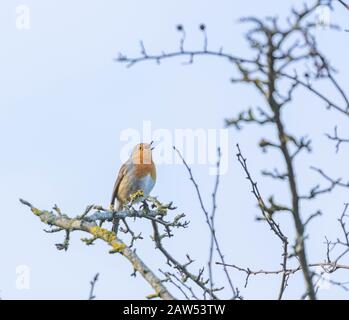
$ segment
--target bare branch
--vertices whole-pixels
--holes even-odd
[[[335,142],[336,142],[336,152],[338,153],[340,146],[343,143],[349,143],[349,139],[342,138],[338,136],[338,134],[337,125],[334,129],[334,133],[333,135],[327,134],[326,135],[329,139]]]
[[[248,169],[247,164],[247,159],[243,157],[239,145],[237,145],[238,152],[237,155],[238,160],[244,170],[246,175],[246,179],[250,182],[252,188],[252,192],[255,197],[257,201],[262,214],[268,224],[270,228],[274,233],[280,240],[282,244],[283,249],[282,258],[282,262],[281,264],[283,268],[283,272],[278,299],[281,299],[286,288],[288,276],[287,272],[288,244],[288,240],[281,230],[280,226],[275,222],[272,216],[268,213],[267,208],[260,193],[256,183],[252,178]],[[248,275],[245,286],[247,286],[247,283],[249,275]]]
[[[207,224],[209,228],[211,236],[212,236],[218,253],[222,263],[226,263],[225,262],[224,256],[220,248],[220,246],[213,226],[212,225],[210,220],[208,211],[207,211],[203,202],[201,193],[198,184],[194,178],[193,174],[191,169],[181,154],[178,149],[174,146],[174,150],[175,150],[182,161],[187,170],[189,174],[190,180],[193,184],[196,191],[197,195],[202,211],[204,214],[206,221]],[[224,267],[224,271],[229,284],[231,289],[233,293],[233,298],[239,298],[239,292],[234,286],[230,277],[228,270]],[[218,183],[216,179],[216,186],[218,189],[218,185],[219,181],[218,179]],[[216,209],[214,209],[213,214],[214,217],[214,213]],[[219,162],[218,165],[219,167]]]
[[[102,240],[108,244],[111,248],[111,253],[119,253],[123,256],[130,262],[134,269],[138,271],[148,283],[152,286],[155,291],[162,299],[169,300],[173,300],[174,298],[161,281],[145,264],[136,253],[132,250],[120,239],[116,237],[115,233],[112,232],[97,226],[95,222],[88,222],[88,221],[75,218],[70,218],[65,215],[60,215],[56,214],[51,211],[41,210],[33,206],[27,201],[21,199],[20,202],[30,208],[31,210],[43,223],[61,228],[65,230],[76,231],[82,231],[88,233],[94,237]]]
[[[96,297],[94,293],[95,286],[99,278],[99,274],[98,272],[90,282],[90,287],[89,300],[94,300]]]

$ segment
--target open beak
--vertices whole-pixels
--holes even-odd
[[[151,150],[154,150],[158,143],[158,142],[151,141],[150,144]]]

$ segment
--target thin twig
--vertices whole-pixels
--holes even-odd
[[[94,293],[95,286],[99,278],[99,273],[96,273],[96,274],[92,280],[90,282],[90,287],[89,300],[94,300],[96,297]]]

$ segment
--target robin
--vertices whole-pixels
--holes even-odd
[[[111,199],[111,207],[113,211],[115,208],[115,199],[119,202],[115,210],[117,211],[121,210],[125,204],[129,202],[130,196],[138,191],[143,191],[144,197],[138,199],[137,202],[142,201],[149,195],[155,184],[156,180],[156,168],[152,159],[153,141],[150,144],[144,143],[137,144],[134,148],[130,157],[120,168],[114,187]],[[119,218],[114,218],[112,231],[117,232],[119,222]]]

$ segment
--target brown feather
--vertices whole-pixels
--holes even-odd
[[[117,179],[114,185],[111,201],[111,205],[115,206],[114,205],[115,203],[115,199],[117,199],[120,203],[121,201],[122,200],[118,199],[118,191],[120,184],[126,173],[127,167],[126,163],[124,163],[121,167],[119,171]]]

